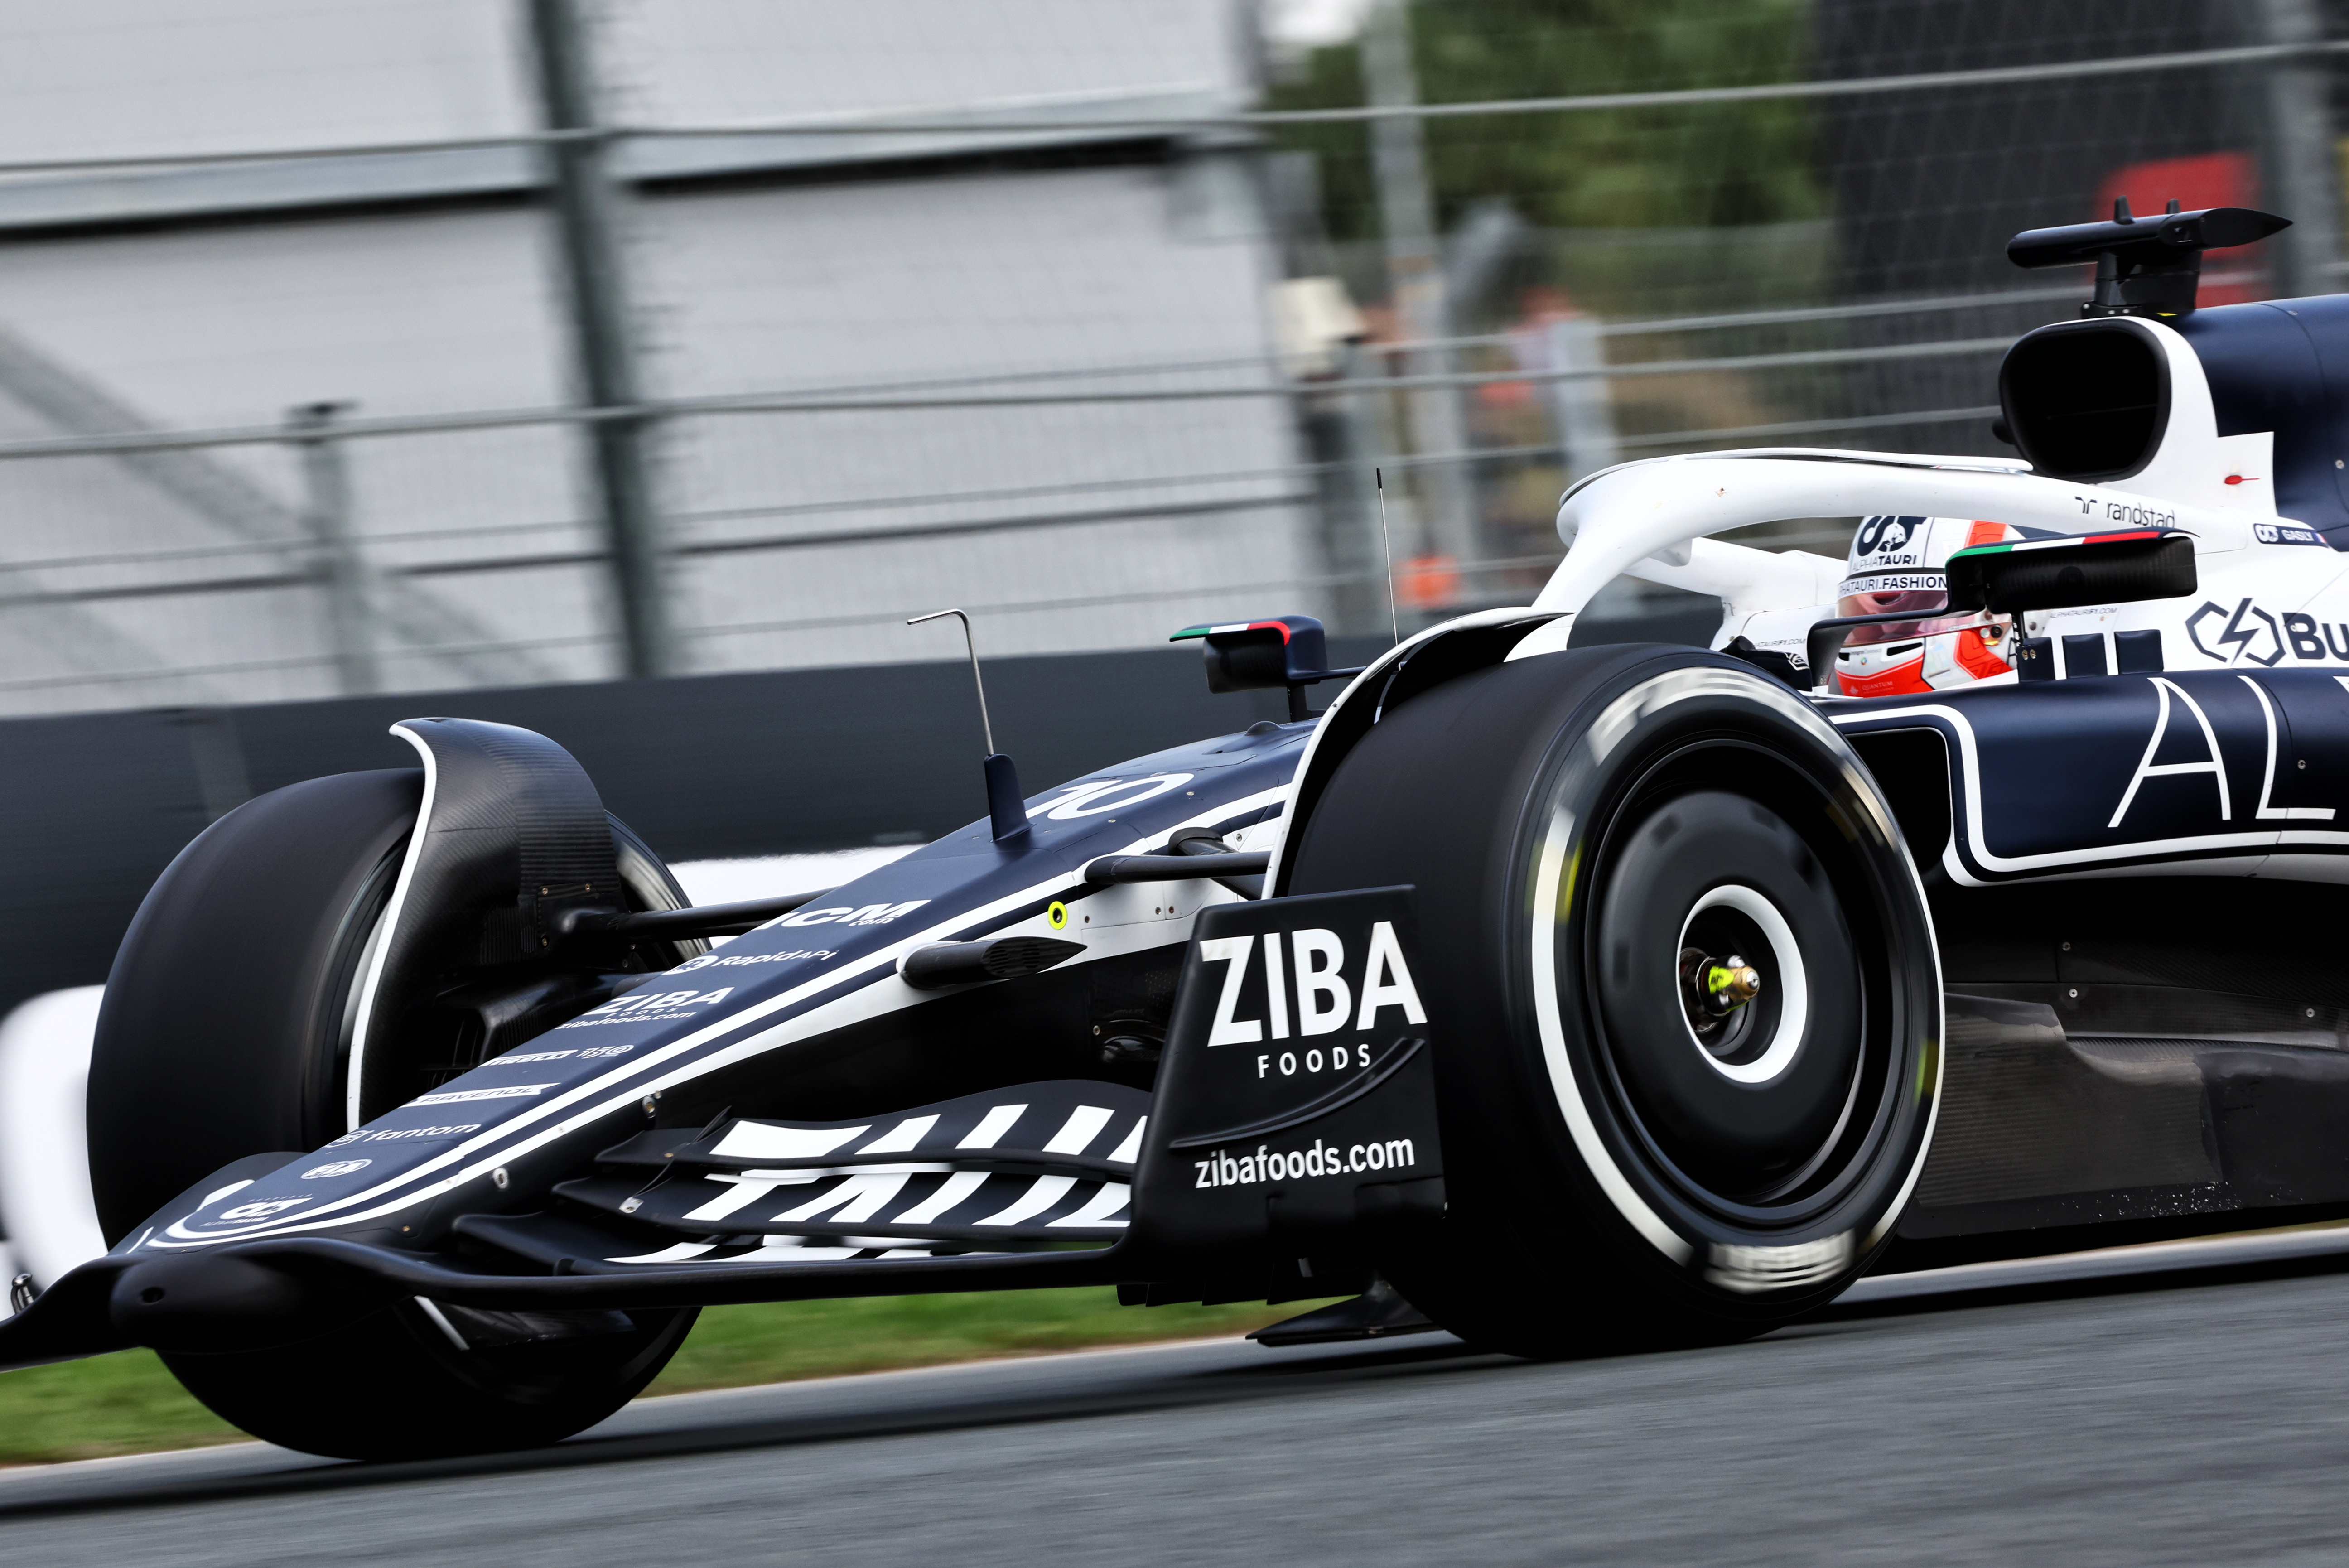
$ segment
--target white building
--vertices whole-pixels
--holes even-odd
[[[1147,124],[1244,108],[1254,96],[1254,13],[1235,0],[611,0],[595,32],[607,122],[659,129],[803,125],[803,132],[628,138],[614,149],[643,384],[655,400],[823,392],[918,407],[678,416],[660,424],[657,476],[684,668],[719,670],[947,656],[953,635],[896,621],[950,602],[975,609],[988,652],[1141,645],[1197,618],[1315,607],[1322,596],[1292,410],[1271,366],[1265,299],[1278,270],[1246,145]],[[231,431],[279,426],[294,406],[333,401],[361,421],[575,404],[567,307],[538,151],[493,141],[540,124],[521,0],[84,0],[0,5],[0,712],[323,695],[351,682],[351,639],[371,646],[392,689],[603,676],[617,669],[608,583],[578,426],[533,422],[339,441],[372,631],[331,615],[316,469],[282,441],[63,457],[56,441],[133,430]],[[26,170],[35,161],[481,140],[492,143],[283,161]],[[1238,389],[1267,393],[1137,402],[1101,394]],[[948,127],[916,137],[867,128],[913,120]]]

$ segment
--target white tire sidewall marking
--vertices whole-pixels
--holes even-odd
[[[1567,858],[1575,846],[1576,817],[1562,803],[1554,806],[1536,850],[1530,941],[1531,976],[1537,1033],[1546,1069],[1576,1150],[1598,1185],[1625,1221],[1673,1263],[1685,1266],[1696,1254],[1698,1244],[1681,1235],[1633,1186],[1605,1145],[1585,1101],[1565,1044],[1557,973],[1557,936],[1565,913],[1559,903]],[[1640,719],[1684,700],[1727,694],[1769,708],[1817,735],[1831,750],[1849,755],[1849,742],[1801,697],[1731,671],[1688,668],[1651,678],[1617,697],[1588,726],[1554,786],[1561,796],[1578,767],[1595,765],[1617,748]],[[1936,960],[1933,1008],[1933,1085],[1927,1126],[1911,1165],[1891,1202],[1861,1241],[1862,1251],[1873,1247],[1897,1220],[1923,1171],[1938,1117],[1945,1059],[1943,1011]],[[1934,941],[1930,913],[1914,863],[1885,805],[1855,760],[1846,763],[1846,776],[1871,819],[1900,855],[1929,945]]]

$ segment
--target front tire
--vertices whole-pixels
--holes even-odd
[[[88,1125],[95,1199],[110,1245],[172,1199],[230,1162],[271,1150],[312,1150],[406,1098],[404,1093],[349,1094],[349,1057],[363,960],[380,930],[421,800],[421,773],[405,770],[337,775],[299,783],[249,802],[209,827],[169,866],[132,920],[109,980],[92,1052]],[[252,1352],[164,1355],[166,1364],[195,1397],[233,1425],[279,1445],[335,1458],[387,1459],[494,1451],[549,1443],[595,1424],[627,1402],[659,1371],[691,1326],[696,1312],[494,1314],[445,1306],[415,1298],[301,1344]],[[657,857],[615,818],[610,824],[627,901],[635,909],[679,909],[688,901]],[[657,968],[702,950],[698,942],[649,954]],[[369,1068],[367,1083],[408,1084],[415,1075]],[[395,1036],[367,1049],[399,1054],[405,1042]]]
[[[606,1418],[639,1393],[667,1362],[692,1326],[698,1309],[638,1312],[492,1313],[451,1307],[414,1297],[313,1340],[260,1351],[211,1354],[162,1353],[163,1363],[195,1397],[231,1425],[280,1446],[334,1459],[387,1460],[508,1451],[554,1443]]]
[[[94,1198],[109,1246],[187,1188],[234,1160],[271,1150],[311,1150],[351,1128],[343,1085],[348,1017],[364,952],[388,902],[423,793],[420,771],[384,770],[307,780],[249,801],[211,826],[177,856],[147,895],[124,937],[108,980],[93,1042],[87,1113]]]
[[[1449,1209],[1437,1235],[1380,1262],[1405,1296],[1446,1327],[1473,1341],[1532,1355],[1731,1340],[1758,1333],[1833,1299],[1889,1241],[1926,1155],[1940,1084],[1940,978],[1922,890],[1879,791],[1850,749],[1801,697],[1730,660],[1694,650],[1639,647],[1549,654],[1470,673],[1389,710],[1335,770],[1300,833],[1287,892],[1412,883],[1418,887],[1421,981],[1433,1023]],[[1750,971],[1759,991],[1741,1005],[1725,976]]]

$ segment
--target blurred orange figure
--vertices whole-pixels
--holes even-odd
[[[1402,606],[1416,609],[1440,609],[1457,604],[1462,597],[1461,575],[1454,556],[1440,555],[1425,555],[1406,559],[1397,573],[1394,596]]]

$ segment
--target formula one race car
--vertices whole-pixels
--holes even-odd
[[[2095,303],[2014,344],[1999,379],[2011,462],[1774,449],[1630,462],[1579,481],[1558,513],[1570,551],[1533,607],[1475,613],[1414,635],[1361,671],[1330,670],[1319,627],[1301,617],[1192,628],[1216,689],[1288,688],[1295,718],[1133,761],[1023,799],[1007,758],[988,759],[988,817],[854,882],[812,898],[696,909],[558,746],[523,731],[449,718],[397,725],[422,767],[316,779],[246,804],[189,845],[139,910],[107,986],[88,1100],[93,1187],[112,1251],[58,1280],[0,1328],[0,1364],[150,1345],[202,1400],[250,1432],[322,1455],[403,1456],[520,1447],[583,1429],[642,1388],[709,1303],[1113,1282],[1129,1303],[1350,1296],[1315,1332],[1367,1334],[1430,1320],[1473,1343],[1528,1355],[1736,1340],[1814,1311],[1888,1255],[1921,1263],[2349,1211],[2349,983],[2331,947],[2349,833],[2349,296],[2194,310],[2200,250],[2260,239],[2282,220],[2220,208],[2019,235],[2018,262],[2098,266]],[[1723,598],[1717,647],[1569,647],[1578,611],[1622,572]],[[1710,537],[1775,519],[1864,515],[1848,564]],[[1306,687],[1350,677],[1326,713],[1304,714]]]

